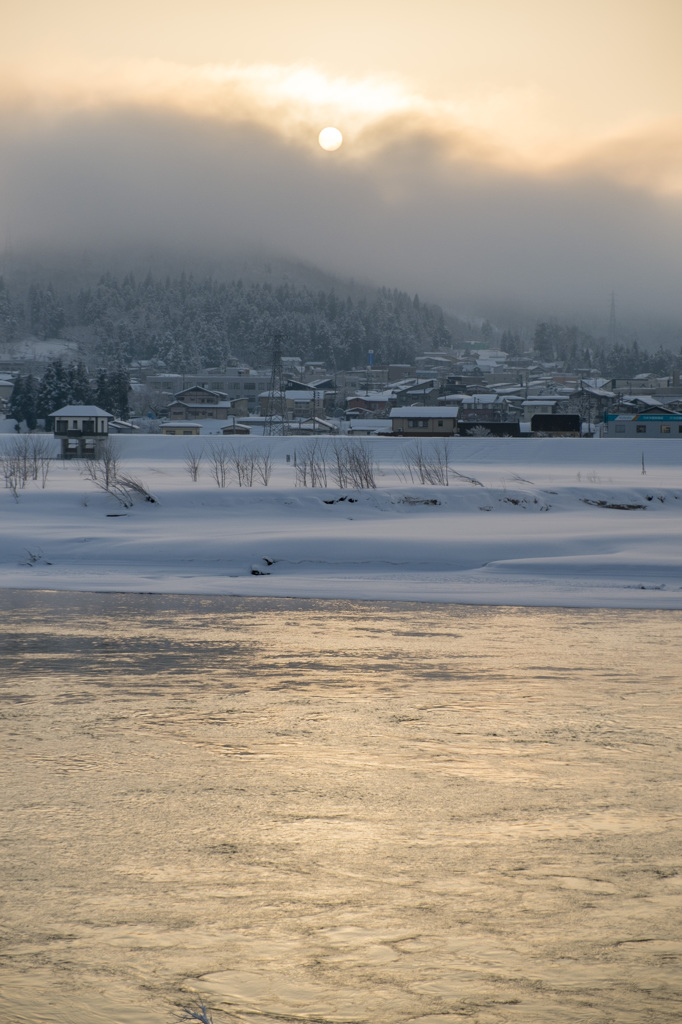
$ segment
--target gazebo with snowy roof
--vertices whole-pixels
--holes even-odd
[[[109,421],[115,418],[113,414],[107,412],[96,406],[76,405],[67,405],[51,413],[49,417],[53,422],[54,437],[62,440],[62,458],[96,458],[98,443],[109,436]]]

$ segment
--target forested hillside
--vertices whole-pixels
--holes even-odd
[[[331,370],[366,364],[368,350],[373,349],[376,362],[410,362],[418,351],[441,348],[452,340],[440,308],[395,290],[381,289],[358,299],[338,297],[334,291],[315,291],[290,284],[227,282],[183,276],[160,280],[150,274],[138,281],[132,273],[120,278],[106,273],[95,287],[72,293],[59,293],[50,285],[31,284],[25,296],[13,294],[0,277],[0,343],[7,345],[29,335],[44,339],[78,337],[87,364],[112,368],[135,359],[157,360],[172,372],[193,372],[209,366],[224,367],[231,358],[258,366],[268,366],[274,335],[281,333],[283,353],[309,360],[324,360]]]

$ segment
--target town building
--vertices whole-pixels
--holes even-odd
[[[54,437],[61,440],[61,457],[65,459],[78,458],[95,458],[99,447],[109,436],[109,422],[114,419],[113,415],[96,406],[76,405],[67,405],[49,414],[48,421],[52,421]]]
[[[602,436],[609,437],[674,438],[682,439],[682,413],[676,413],[667,408],[654,406],[639,412],[606,413],[602,429]]]
[[[454,407],[426,406],[395,407],[390,413],[392,433],[404,436],[453,436],[457,430],[458,408]]]
[[[175,394],[174,400],[168,405],[168,416],[169,420],[200,419],[226,420],[229,416],[239,416],[248,414],[248,403],[247,399],[235,400],[230,400],[224,392],[214,391],[199,385],[195,385]]]

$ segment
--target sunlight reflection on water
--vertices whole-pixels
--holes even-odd
[[[600,611],[96,594],[1,592],[2,615],[4,957],[0,1017],[21,1024],[156,1023],[197,993],[215,1007],[215,1022],[306,1019],[443,1024],[447,1021],[672,1021],[680,1016],[680,676],[682,615],[674,612]]]

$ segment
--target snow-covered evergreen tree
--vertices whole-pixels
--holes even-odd
[[[37,410],[38,418],[46,418],[54,411],[69,403],[70,399],[70,390],[67,370],[64,366],[62,360],[58,358],[50,362],[38,385]]]
[[[113,397],[111,392],[109,375],[105,369],[101,368],[97,374],[94,387],[94,399],[97,406],[107,412],[113,412]]]
[[[93,390],[85,365],[81,362],[69,366],[67,370],[67,376],[69,388],[69,402],[72,404],[88,405],[93,403]]]

